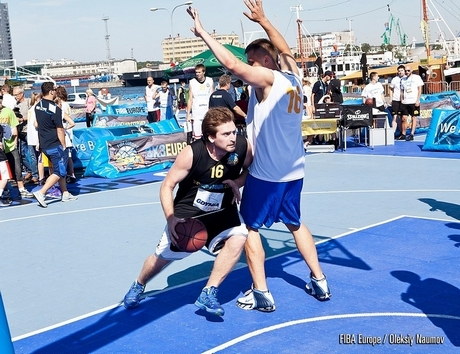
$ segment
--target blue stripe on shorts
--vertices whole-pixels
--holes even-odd
[[[258,229],[264,225],[268,227],[277,222],[298,226],[300,225],[300,197],[303,184],[303,179],[287,182],[270,182],[261,180],[254,177],[249,174],[246,180],[241,203],[240,212],[247,226],[254,229]]]

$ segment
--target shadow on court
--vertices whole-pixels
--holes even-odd
[[[448,283],[438,279],[433,278],[429,278],[422,280],[420,276],[414,272],[402,270],[392,271],[391,275],[402,282],[410,284],[405,293],[401,293],[401,300],[421,310],[430,320],[436,326],[441,328],[454,346],[460,346],[460,337],[458,332],[459,328],[457,324],[460,317],[460,308],[457,303],[460,298],[460,289]],[[453,320],[448,316],[455,316],[458,320]],[[433,314],[443,314],[443,316],[433,316]]]
[[[460,205],[446,202],[439,201],[435,199],[427,198],[419,198],[420,201],[425,203],[430,206],[430,211],[435,212],[433,211],[438,211],[438,210],[443,212],[448,216],[452,217],[458,220],[460,220]]]

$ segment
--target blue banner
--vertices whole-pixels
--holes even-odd
[[[111,105],[107,105],[105,113],[108,115],[143,115],[147,116],[148,112],[147,110],[147,106],[145,102],[136,102],[138,103],[131,104]]]
[[[73,157],[73,160],[75,168],[82,168],[88,165],[96,148],[97,143],[101,140],[105,141],[110,138],[118,138],[124,136],[135,134],[149,133],[150,134],[168,134],[176,132],[183,132],[182,128],[180,128],[175,119],[163,121],[146,125],[136,126],[116,126],[104,128],[91,128],[73,129],[73,143],[75,150]]]
[[[183,131],[169,134],[136,134],[119,137],[108,137],[98,140],[91,159],[85,171],[84,176],[95,176],[109,178],[117,178],[141,173],[159,171],[171,167],[177,156],[187,145],[186,140],[186,135]]]
[[[457,152],[460,151],[460,110],[448,109],[434,109],[429,130],[426,137],[424,145],[422,149],[428,151],[453,151]]]

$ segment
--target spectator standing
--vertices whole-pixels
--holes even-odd
[[[73,128],[75,127],[75,123],[71,117],[71,111],[70,106],[67,101],[68,97],[66,89],[63,85],[56,88],[56,102],[62,111],[63,125],[65,133],[65,138],[66,150],[68,155],[67,170],[66,183],[68,184],[75,183],[76,181],[73,162],[72,155],[74,149],[73,142]]]
[[[8,180],[13,178],[10,167],[9,166],[7,157],[5,152],[4,139],[4,125],[0,124],[0,191],[2,191],[7,187]],[[0,195],[0,207],[5,207],[11,205],[12,202],[10,198],[3,198],[3,195]],[[9,132],[12,129],[8,128]]]
[[[183,81],[180,82],[180,88],[179,86],[177,94],[178,100],[178,109],[181,110],[186,109],[186,93],[185,82]]]
[[[162,81],[160,89],[157,94],[157,99],[159,100],[160,114],[160,120],[168,120],[174,118],[173,109],[174,99],[175,101],[176,97],[173,92],[169,87],[167,81]]]
[[[158,92],[159,86],[154,84],[153,77],[149,76],[147,79],[147,85],[145,89],[145,93],[144,98],[147,104],[147,108],[148,114],[147,119],[149,123],[159,122],[160,118],[160,111],[159,104],[156,104],[157,101],[155,100],[157,92]]]
[[[385,101],[383,85],[378,81],[379,77],[377,72],[372,72],[369,74],[370,82],[364,88],[361,95],[363,100],[363,105],[367,98],[375,99],[375,107],[381,111],[385,111],[387,105]]]
[[[22,173],[20,156],[18,148],[18,132],[17,127],[19,123],[17,116],[12,109],[2,106],[3,96],[0,96],[0,124],[7,125],[11,128],[12,136],[8,139],[4,139],[4,149],[10,166],[13,170],[13,178],[19,190],[20,198],[31,198],[34,196],[29,191],[25,189]],[[7,198],[9,198],[9,191],[5,190],[3,195]]]
[[[336,74],[332,71],[332,76],[330,81],[329,84],[329,90],[331,97],[331,101],[334,103],[342,104],[343,102],[343,96],[341,86],[341,82],[337,77],[336,79]]]
[[[328,70],[324,74],[321,79],[316,82],[315,83],[312,88],[312,95],[311,99],[312,105],[312,113],[315,113],[315,105],[319,103],[320,100],[324,95],[329,94],[330,90],[329,89],[329,84],[328,84],[331,79],[332,75],[332,72]]]
[[[283,222],[293,235],[298,249],[311,271],[311,282],[307,284],[306,289],[309,294],[321,300],[328,300],[330,293],[326,279],[320,267],[313,238],[307,227],[300,220],[300,197],[305,169],[305,162],[303,144],[300,126],[302,118],[302,86],[297,64],[286,41],[266,17],[260,1],[244,0],[245,5],[249,8],[250,13],[243,13],[252,21],[260,24],[267,34],[270,40],[262,38],[254,41],[245,49],[248,64],[238,59],[203,28],[199,19],[197,10],[189,7],[187,11],[194,20],[193,33],[205,42],[222,65],[252,87],[248,110],[248,139],[254,149],[254,157],[246,181],[240,210],[249,232],[245,248],[248,264],[253,280],[253,286],[236,302],[239,307],[246,310],[254,309],[268,312],[276,310],[274,300],[267,286],[264,267],[265,255],[258,229],[264,225],[269,227],[275,222]]]
[[[87,96],[86,101],[85,107],[86,117],[86,123],[87,129],[91,127],[94,120],[94,115],[95,113],[97,100],[92,89],[88,88],[86,91]]]
[[[30,104],[31,106],[28,111],[27,128],[28,132],[27,137],[27,141],[29,148],[33,154],[36,164],[38,172],[38,176],[39,184],[42,185],[45,183],[45,175],[44,168],[42,160],[42,155],[39,146],[38,131],[35,125],[36,121],[35,110],[35,105],[39,102],[41,98],[41,94],[33,92],[31,95]]]
[[[303,98],[305,114],[307,119],[312,119],[313,117],[312,104],[311,98],[312,100],[312,88],[310,80],[307,78],[303,78],[302,83],[303,81],[303,89],[302,87],[303,94]]]
[[[243,119],[246,119],[246,114],[235,102],[231,96],[228,91],[231,83],[231,76],[224,74],[219,79],[219,89],[215,90],[211,95],[209,99],[209,108],[218,107],[225,107],[229,109],[234,114],[235,118],[237,115],[243,117]]]
[[[33,193],[40,206],[46,208],[47,204],[45,200],[45,195],[50,188],[58,181],[62,194],[62,202],[74,201],[78,198],[67,191],[66,180],[68,157],[65,141],[65,134],[63,126],[62,110],[54,101],[56,97],[56,89],[53,82],[44,82],[41,87],[42,98],[35,106],[36,125],[38,129],[39,143],[42,151],[53,165],[53,172],[47,179],[41,189]]]
[[[401,129],[401,135],[396,139],[409,141],[414,140],[415,128],[416,130],[417,117],[420,116],[420,99],[422,92],[422,88],[424,85],[422,78],[418,75],[413,73],[410,65],[405,65],[405,72],[406,76],[402,79],[402,84],[403,88],[402,93],[402,101],[401,112],[402,116]],[[405,135],[409,124],[412,132],[406,138]]]
[[[16,106],[16,100],[11,94],[11,86],[8,84],[4,84],[2,87],[3,105],[5,107],[12,109]]]
[[[25,169],[27,173],[24,177],[24,181],[26,182],[30,181],[35,184],[38,183],[38,177],[37,162],[33,148],[29,147],[27,140],[27,136],[28,126],[27,122],[28,116],[28,111],[30,107],[30,99],[26,98],[24,94],[24,89],[18,86],[13,88],[13,95],[16,101],[16,109],[18,109],[20,114],[21,114],[22,118],[18,119],[20,124],[18,127],[19,148],[21,159],[22,164]]]
[[[201,129],[201,125],[204,117],[209,107],[209,98],[214,90],[214,84],[212,78],[205,77],[206,69],[202,63],[195,66],[195,78],[189,81],[189,94],[186,112],[186,118],[187,122],[192,121],[192,137],[196,140],[200,138],[202,134]]]
[[[395,133],[398,128],[398,117],[401,118],[401,109],[402,104],[401,102],[403,85],[403,81],[402,81],[405,76],[405,65],[399,65],[397,69],[397,75],[391,81],[389,87],[390,87],[389,94],[392,110],[393,117],[392,120],[392,127]],[[401,132],[401,127],[399,129]]]

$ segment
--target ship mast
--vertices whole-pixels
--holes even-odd
[[[307,76],[308,74],[306,68],[304,57],[303,42],[301,25],[302,27],[302,20],[301,20],[299,15],[299,11],[303,11],[301,4],[298,5],[290,8],[291,11],[295,10],[296,11],[298,36],[298,53],[300,56],[301,67],[303,71],[303,76]]]
[[[426,0],[422,0],[422,10],[423,14],[422,29],[423,35],[424,33],[425,44],[427,55],[427,60],[429,61],[431,56],[430,47],[430,40],[429,31],[428,20],[427,7]]]

